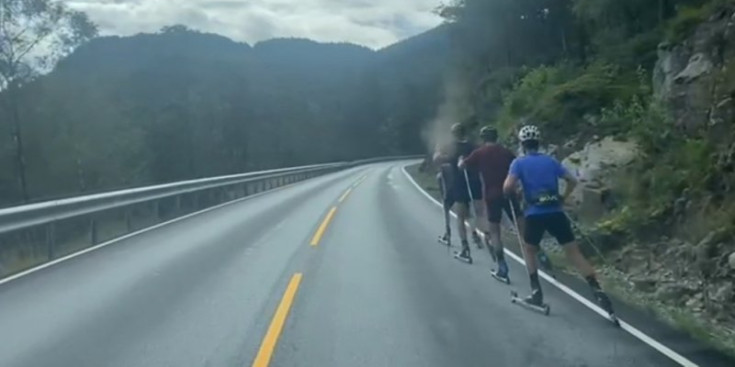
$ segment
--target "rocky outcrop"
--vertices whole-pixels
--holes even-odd
[[[685,131],[693,134],[713,125],[731,120],[735,116],[732,98],[733,86],[722,78],[735,71],[731,60],[735,59],[735,8],[726,7],[715,13],[704,23],[697,27],[693,35],[678,45],[667,42],[660,44],[658,50],[659,59],[653,72],[653,87],[656,98],[664,104],[670,112],[676,125]]]
[[[590,222],[600,218],[607,210],[609,206],[607,193],[614,184],[614,179],[619,169],[625,167],[633,161],[638,153],[638,147],[634,142],[618,141],[609,136],[601,140],[587,144],[583,149],[570,155],[562,161],[563,165],[579,179],[580,183],[573,193],[568,202],[584,221]]]

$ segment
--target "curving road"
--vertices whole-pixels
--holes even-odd
[[[489,278],[490,257],[478,254],[474,267],[454,261],[435,240],[443,221],[440,209],[415,188],[400,169],[406,162],[372,165],[321,177],[251,198],[152,230],[0,285],[0,367],[197,366],[489,366],[673,366],[677,363],[625,332],[610,326],[586,307],[551,286],[545,288],[553,314],[548,318],[510,304],[507,287]],[[526,286],[524,269],[513,262],[511,275],[524,290]]]

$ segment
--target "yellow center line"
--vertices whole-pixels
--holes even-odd
[[[341,203],[347,198],[352,191],[352,188],[350,188],[339,198],[338,202]]]
[[[352,188],[356,188],[359,185],[364,181],[366,180],[368,176],[366,175],[365,175],[359,179],[353,186]]]
[[[332,207],[312,238],[311,242],[311,246],[317,246],[319,243],[326,229],[331,221],[338,207]]]
[[[292,276],[290,281],[263,340],[257,355],[251,367],[267,367],[269,364],[289,312],[292,305],[302,277],[302,273],[297,273]]]

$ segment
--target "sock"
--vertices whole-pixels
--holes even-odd
[[[540,290],[541,289],[537,272],[533,272],[535,273],[530,274],[530,280],[532,289],[536,290]]]
[[[592,275],[585,278],[588,283],[590,286],[591,287],[595,289],[599,289],[601,288],[595,276],[593,275]]]

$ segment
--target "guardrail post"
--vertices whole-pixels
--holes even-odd
[[[160,201],[156,200],[154,203],[154,212],[157,220],[160,220],[161,218],[161,210]]]
[[[90,227],[90,235],[91,245],[96,245],[98,241],[97,220],[93,218],[91,221]]]
[[[129,208],[128,210],[125,210],[125,222],[127,234],[128,233],[132,232],[132,216]]]
[[[47,255],[48,262],[56,258],[55,251],[56,241],[55,234],[55,223],[51,221],[46,228]]]

